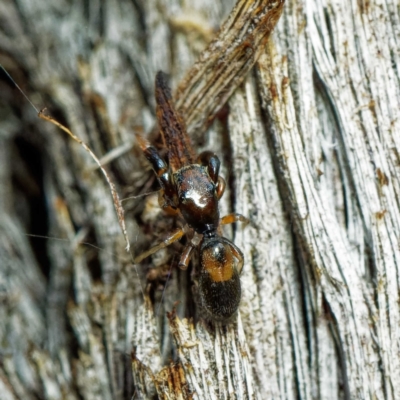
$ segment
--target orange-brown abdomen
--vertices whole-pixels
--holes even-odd
[[[201,269],[198,281],[198,300],[201,311],[207,318],[216,321],[225,323],[230,321],[236,314],[239,306],[241,295],[240,279],[235,260],[230,248],[227,244],[222,242],[217,238],[205,239],[200,252],[200,257]]]

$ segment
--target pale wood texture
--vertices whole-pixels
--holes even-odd
[[[154,125],[154,75],[160,69],[169,73],[177,101],[198,149],[214,149],[223,159],[222,174],[229,184],[221,203],[221,213],[239,212],[251,219],[248,227],[235,226],[224,231],[246,255],[242,277],[243,292],[239,319],[225,328],[182,318],[195,315],[189,274],[175,269],[164,290],[154,290],[152,303],[145,294],[150,261],[161,267],[172,263],[180,249],[167,249],[135,268],[125,247],[109,188],[87,152],[50,124],[38,118],[35,111],[2,73],[0,84],[0,399],[103,399],[158,398],[239,399],[400,399],[400,153],[400,5],[395,0],[288,0],[270,41],[266,42],[265,3],[275,6],[279,1],[239,1],[240,8],[226,0],[51,1],[0,1],[0,61],[39,109],[44,107],[87,143],[103,161],[122,198],[152,190],[155,186],[152,171],[135,146],[134,132],[151,132]],[[139,253],[171,230],[174,222],[160,211],[154,194],[124,202],[127,227],[133,251]],[[43,235],[50,239],[30,237],[26,234]],[[223,77],[209,86],[213,76]],[[217,64],[220,75],[212,73]]]

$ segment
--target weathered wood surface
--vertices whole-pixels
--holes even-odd
[[[193,315],[190,276],[175,270],[165,292],[155,290],[154,305],[144,300],[147,264],[134,268],[126,251],[108,186],[87,153],[50,124],[38,119],[34,110],[3,74],[0,83],[0,399],[96,399],[149,398],[157,391],[160,398],[193,398],[328,399],[345,398],[400,399],[400,285],[399,214],[400,170],[400,7],[396,1],[317,0],[289,1],[269,43],[252,46],[253,36],[245,38],[251,28],[260,34],[260,17],[249,21],[234,18],[259,3],[249,1],[232,13],[233,1],[219,0],[192,2],[142,0],[89,2],[7,0],[0,3],[0,60],[38,108],[45,106],[99,155],[112,160],[106,165],[123,198],[152,190],[153,175],[135,147],[133,131],[151,132],[154,122],[153,78],[159,69],[169,72],[179,106],[185,113],[198,148],[212,148],[223,158],[223,172],[230,185],[221,205],[223,214],[233,210],[249,217],[252,223],[226,232],[245,253],[242,302],[239,321],[224,329],[165,315],[176,306],[177,316]],[[212,74],[208,68],[181,81],[209,43],[215,43],[210,58],[218,51],[217,28],[223,23],[233,47],[251,63],[260,57],[252,70],[236,69],[239,58],[226,51],[224,67],[237,72],[225,75],[228,88],[218,98],[202,87]],[[155,195],[123,202],[133,251],[139,252],[169,230],[173,222],[153,207]],[[170,264],[177,249],[153,257],[156,265]],[[212,114],[223,103],[227,92],[230,101],[204,135]],[[209,96],[203,106],[193,106],[196,92]],[[228,34],[246,24],[239,40]],[[26,234],[43,235],[52,239],[34,238]],[[242,85],[237,79],[247,75]]]

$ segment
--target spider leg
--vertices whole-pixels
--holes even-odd
[[[184,229],[180,228],[181,229],[176,230],[169,235],[168,237],[158,244],[152,247],[148,250],[140,254],[139,256],[135,257],[134,262],[136,264],[140,263],[142,260],[160,250],[170,245],[178,240],[183,237],[185,233]]]
[[[150,144],[146,139],[139,135],[137,135],[138,143],[148,161],[150,162],[159,182],[162,189],[161,195],[164,201],[160,201],[162,208],[167,208],[169,207],[175,209],[177,208],[178,204],[176,189],[173,179],[173,175],[170,169],[167,164],[164,160],[160,155],[155,147]]]
[[[190,243],[186,244],[186,245],[182,253],[178,267],[183,270],[186,270],[190,261],[193,250],[199,245],[202,239],[202,235],[195,233]]]
[[[232,213],[225,216],[220,219],[220,224],[223,225],[234,223],[239,221],[245,224],[245,226],[250,222],[248,218],[247,218],[241,214],[236,213]]]

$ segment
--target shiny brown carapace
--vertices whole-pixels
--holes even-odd
[[[183,269],[187,268],[194,249],[199,249],[199,271],[197,271],[196,300],[205,319],[226,323],[230,321],[236,314],[240,303],[241,291],[239,275],[243,266],[243,255],[239,248],[220,234],[220,226],[238,221],[247,222],[246,218],[239,214],[230,214],[220,219],[218,203],[225,190],[225,180],[219,175],[220,161],[214,152],[206,151],[196,157],[182,117],[174,107],[170,90],[167,84],[165,75],[160,71],[156,77],[155,88],[158,123],[167,152],[167,163],[156,150],[144,137],[137,138],[145,156],[151,164],[157,176],[161,189],[159,193],[159,205],[168,212],[182,217],[185,223],[183,227],[174,231],[163,241],[135,258],[135,262],[139,263],[145,258],[180,239],[187,233],[190,238],[181,255],[179,267]]]

